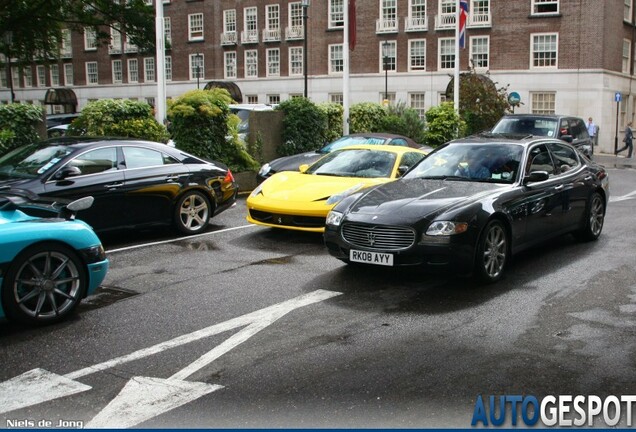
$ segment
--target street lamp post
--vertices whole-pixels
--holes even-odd
[[[200,87],[200,74],[201,62],[203,57],[202,54],[198,53],[194,56],[196,63],[196,71],[197,85],[197,89],[201,88]]]
[[[389,59],[389,53],[390,45],[389,41],[384,41],[382,45],[383,63],[383,68],[385,72],[385,82],[384,103],[387,104],[388,102],[388,81]]]
[[[304,82],[304,97],[308,99],[308,48],[307,50],[308,42],[308,8],[310,5],[310,0],[301,0],[301,4],[303,9],[303,27],[304,37],[303,60]]]

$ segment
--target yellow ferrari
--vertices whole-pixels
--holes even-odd
[[[271,227],[313,232],[324,232],[326,215],[339,201],[361,189],[395,180],[427,155],[425,151],[407,147],[386,145],[358,145],[331,152],[311,165],[302,165],[299,171],[285,171],[274,174],[256,188],[247,199],[248,216],[247,221],[251,223]]]

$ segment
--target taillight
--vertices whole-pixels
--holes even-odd
[[[234,182],[234,178],[230,170],[228,169],[227,173],[223,181],[223,183],[230,183]]]

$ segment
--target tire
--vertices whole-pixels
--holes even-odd
[[[86,294],[88,280],[85,266],[77,254],[71,249],[62,245],[51,243],[43,243],[26,249],[16,256],[8,270],[2,288],[2,301],[7,318],[29,324],[48,324],[60,321],[72,313]]]
[[[605,203],[603,197],[598,192],[594,192],[590,199],[587,210],[585,224],[584,228],[579,231],[575,232],[575,237],[582,241],[595,241],[601,234],[604,222],[605,210]]]
[[[207,228],[211,215],[211,207],[210,202],[206,196],[202,193],[197,191],[189,191],[182,195],[177,202],[175,209],[175,216],[174,221],[176,229],[182,233],[189,235],[200,233]]]
[[[485,283],[494,283],[501,279],[508,261],[509,251],[509,246],[508,235],[502,222],[495,220],[490,220],[483,230],[479,239],[475,261],[475,274],[478,280]]]

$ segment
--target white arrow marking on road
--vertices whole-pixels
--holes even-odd
[[[95,418],[86,424],[85,428],[128,428],[197,399],[223,387],[222,386],[203,383],[144,377],[134,377],[128,382],[115,399],[110,402]]]
[[[636,191],[634,191],[632,192],[622,196],[614,197],[610,197],[610,202],[618,202],[627,200],[632,199],[634,199],[636,195]]]
[[[73,380],[129,362],[140,359],[195,341],[241,327],[248,326],[234,335],[168,380],[162,381],[173,383],[194,373],[286,314],[298,308],[313,304],[343,294],[335,291],[318,290],[278,304],[208,327],[138,351],[61,376],[42,369],[35,369],[0,384],[0,413],[6,412],[34,405],[91,389],[90,387]],[[157,378],[141,378],[142,382],[149,383]]]

